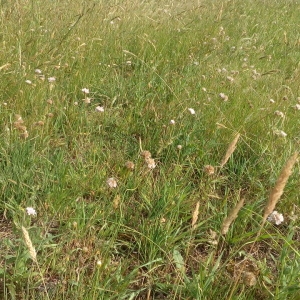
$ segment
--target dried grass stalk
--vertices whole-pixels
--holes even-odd
[[[227,162],[230,157],[234,151],[235,151],[238,140],[239,140],[240,134],[238,133],[233,140],[229,145],[225,155],[222,160],[220,164],[221,169]]]
[[[221,231],[221,232],[223,235],[227,234],[228,231],[231,224],[236,218],[238,214],[238,213],[242,207],[244,203],[244,199],[241,199],[236,205],[232,211],[230,213],[224,220],[222,224]]]
[[[193,210],[192,221],[192,229],[195,229],[197,220],[198,220],[199,213],[200,201],[198,201],[196,205],[194,212]]]
[[[25,241],[25,243],[29,251],[30,256],[32,260],[36,263],[37,263],[37,256],[36,251],[33,245],[28,232],[26,228],[22,226],[22,228],[21,226],[23,234]]]
[[[276,182],[276,183],[269,196],[269,198],[265,208],[263,217],[262,226],[263,226],[266,221],[267,217],[272,213],[283,192],[285,186],[287,182],[289,177],[292,173],[292,169],[296,161],[298,156],[298,152],[295,152],[289,159],[286,163],[281,172]]]

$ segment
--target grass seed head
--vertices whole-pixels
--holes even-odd
[[[29,251],[30,256],[33,261],[36,262],[37,262],[37,256],[36,251],[33,245],[28,232],[26,228],[22,226],[22,230],[24,238],[25,243]]]
[[[276,182],[274,187],[271,192],[267,203],[265,207],[262,224],[263,225],[268,217],[274,210],[284,190],[284,188],[288,180],[288,179],[292,173],[292,169],[297,160],[298,154],[298,152],[295,152],[288,160],[282,170]]]
[[[229,145],[225,155],[222,160],[220,165],[221,167],[221,168],[226,164],[228,160],[231,156],[235,150],[236,148],[236,146],[240,136],[240,134],[238,133]]]
[[[221,232],[223,235],[227,234],[228,231],[230,226],[232,223],[236,218],[238,214],[238,213],[242,207],[244,203],[244,199],[242,198],[236,205],[230,213],[224,220],[222,224],[221,231]]]

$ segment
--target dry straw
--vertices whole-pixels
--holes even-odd
[[[229,145],[225,155],[222,160],[220,164],[221,169],[227,162],[230,157],[234,151],[235,151],[238,140],[239,140],[240,134],[238,133],[233,140]]]
[[[36,251],[33,245],[28,232],[26,228],[22,226],[22,228],[21,226],[23,234],[25,241],[25,243],[29,251],[30,256],[32,260],[36,263],[37,263],[37,256]]]
[[[238,214],[238,213],[242,207],[244,203],[244,199],[241,199],[236,205],[232,211],[230,213],[224,220],[222,224],[221,231],[221,232],[223,235],[227,234],[228,231],[230,226],[232,223],[236,218]]]
[[[298,154],[298,152],[295,152],[289,159],[286,163],[281,172],[276,182],[276,183],[269,196],[269,198],[265,208],[261,227],[264,225],[268,217],[273,211],[282,194],[289,177],[292,173],[292,169],[297,160]]]
[[[200,201],[198,201],[196,205],[194,212],[193,210],[192,221],[192,229],[195,229],[199,214]]]

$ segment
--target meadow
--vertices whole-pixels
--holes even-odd
[[[0,4],[0,247],[0,299],[237,299],[241,300],[300,299],[299,164],[297,160],[300,140],[300,6],[297,0],[226,0],[222,1],[192,0],[138,1],[2,0]]]

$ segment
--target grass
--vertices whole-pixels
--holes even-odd
[[[299,147],[299,52],[299,7],[297,1],[195,1],[164,1],[161,5],[154,1],[33,1],[1,1],[0,99],[0,194],[0,284],[0,296],[6,299],[300,299],[299,269],[300,259],[298,168],[296,163],[275,209],[284,215],[284,222],[278,225],[267,222],[261,226],[269,195],[285,163]],[[227,233],[221,234],[222,224],[242,198],[245,203],[237,214],[231,215]],[[37,216],[26,214],[26,207],[34,207]],[[237,135],[238,140],[230,151],[228,147]],[[117,187],[109,187],[108,178],[115,183]],[[145,158],[144,151],[150,151],[151,157]]]

